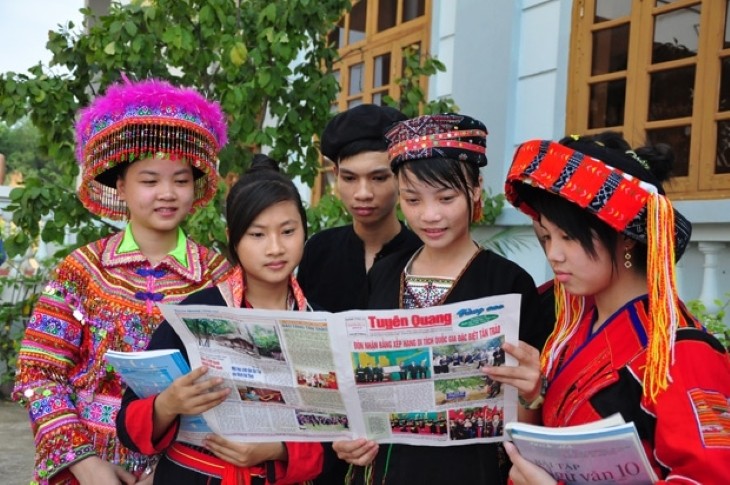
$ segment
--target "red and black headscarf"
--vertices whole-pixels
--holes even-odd
[[[684,252],[690,239],[691,223],[674,209],[657,178],[650,170],[648,163],[631,150],[623,152],[581,137],[571,137],[562,144],[547,140],[530,140],[518,146],[505,183],[506,198],[517,208],[535,219],[538,215],[524,196],[523,185],[557,195],[589,212],[617,231],[647,246],[647,279],[650,313],[653,318],[648,324],[649,340],[647,352],[647,371],[644,377],[644,394],[653,401],[671,380],[669,372],[676,329],[681,323],[674,264]],[[542,371],[549,376],[557,355],[575,332],[583,307],[582,299],[566,293],[560,283],[556,282],[558,323],[541,356]]]

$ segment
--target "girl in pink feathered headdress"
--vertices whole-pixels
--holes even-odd
[[[117,439],[115,421],[124,388],[119,376],[103,361],[106,350],[133,351],[144,350],[162,318],[156,303],[177,303],[193,292],[213,285],[230,271],[224,257],[188,239],[179,227],[186,216],[212,199],[217,187],[217,155],[226,141],[226,123],[218,104],[210,102],[193,90],[174,87],[165,81],[151,80],[134,83],[126,82],[112,87],[80,113],[76,127],[76,154],[81,167],[80,201],[92,212],[108,219],[129,221],[124,230],[71,252],[56,269],[36,305],[20,349],[14,397],[28,407],[36,445],[35,483],[135,483],[140,477],[151,483],[151,475],[142,475],[149,466],[148,458],[124,447]]]

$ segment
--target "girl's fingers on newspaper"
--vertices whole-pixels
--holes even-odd
[[[223,383],[223,379],[219,377],[208,379],[194,384],[193,387],[196,393],[196,394],[209,393],[215,388]]]
[[[530,365],[539,366],[539,350],[520,340],[517,345],[506,343],[502,345],[503,350],[514,357],[515,359],[519,361],[520,365]]]
[[[211,392],[206,392],[197,395],[192,398],[189,401],[191,408],[185,414],[198,414],[206,411],[216,406],[225,400],[230,393],[230,388],[225,388],[220,390]]]
[[[369,450],[363,454],[357,457],[346,458],[345,461],[353,464],[359,466],[365,466],[370,464],[374,459],[377,454],[378,450],[377,446]]]
[[[540,383],[540,373],[539,368],[535,368],[524,366],[489,366],[481,368],[482,372],[492,379],[497,381],[517,388],[520,393],[532,393],[535,389],[539,389]]]
[[[182,382],[191,383],[195,382],[199,378],[206,374],[208,371],[208,367],[202,366],[192,370],[192,371],[185,375],[179,378]]]
[[[333,448],[339,458],[353,464],[363,466],[369,464],[376,457],[378,450],[378,444],[375,442],[361,438],[361,439],[346,441],[338,441],[333,444]]]

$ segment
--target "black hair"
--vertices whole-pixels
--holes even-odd
[[[95,177],[96,181],[104,185],[115,188],[118,181],[125,179],[129,168],[133,163],[143,159],[138,159],[133,162],[122,162],[107,170],[106,170]],[[206,174],[200,169],[191,165],[193,180],[195,181],[204,176]]]
[[[408,181],[411,174],[418,180],[432,187],[453,189],[465,195],[468,201],[469,221],[472,217],[473,207],[472,189],[479,186],[480,171],[478,165],[471,163],[465,163],[449,158],[430,158],[403,162],[393,167],[393,172],[398,176],[399,172],[403,171],[403,178]]]
[[[583,249],[595,260],[597,253],[594,238],[599,240],[603,246],[608,249],[613,267],[618,265],[612,248],[616,247],[620,234],[597,217],[575,204],[556,194],[521,183],[517,188],[521,197],[529,201],[529,205],[542,217],[546,218],[561,229],[567,236],[578,241]]]
[[[352,142],[346,145],[341,149],[335,162],[337,166],[345,159],[367,152],[387,152],[388,145],[387,140],[384,138],[368,138],[355,140]]]
[[[279,171],[278,162],[262,154],[256,154],[249,168],[238,180],[230,190],[226,200],[226,217],[229,234],[228,245],[229,260],[235,265],[240,265],[236,250],[238,244],[255,219],[265,210],[275,204],[287,201],[295,202],[301,217],[305,241],[307,237],[307,222],[306,213],[298,189],[291,180]]]
[[[673,150],[667,144],[647,145],[632,150],[629,144],[618,132],[606,131],[592,136],[563,138],[559,143],[602,161],[628,174],[656,186],[661,195],[665,193],[662,183],[669,180],[675,158]],[[578,240],[584,250],[593,257],[597,255],[594,243],[594,238],[601,242],[609,251],[613,266],[617,267],[616,255],[614,249],[622,235],[597,217],[586,210],[556,194],[519,183],[516,187],[520,195],[534,210],[554,223],[570,237]],[[647,256],[647,246],[637,241],[632,251],[632,264],[641,270],[646,270]]]

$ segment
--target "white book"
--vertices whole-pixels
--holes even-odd
[[[545,469],[557,480],[563,480],[567,485],[599,484],[645,485],[654,484],[658,479],[652,468],[633,422],[626,424],[619,413],[598,421],[570,427],[554,428],[515,422],[505,424],[505,432],[516,446],[523,457]]]

